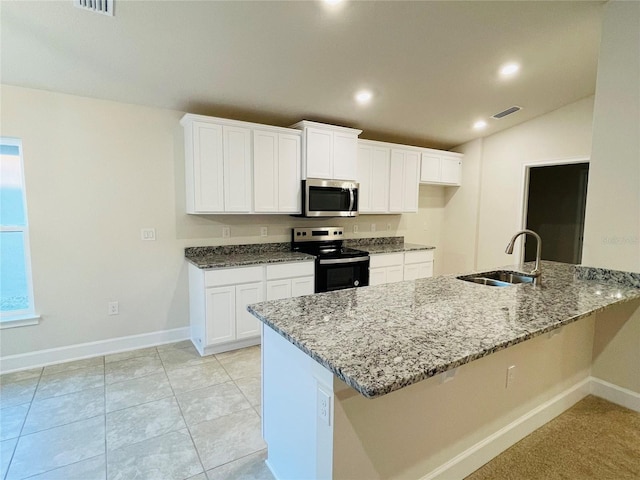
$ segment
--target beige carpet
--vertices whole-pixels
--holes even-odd
[[[529,479],[604,480],[640,479],[640,414],[597,397],[588,396],[568,410],[514,445],[466,478],[466,480],[492,480],[505,479],[522,480]]]

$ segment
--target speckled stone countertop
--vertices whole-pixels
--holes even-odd
[[[268,243],[264,244],[235,245],[211,247],[191,247],[185,248],[185,259],[200,269],[213,269],[274,263],[304,261],[316,260],[314,256],[298,252],[292,252],[290,243]]]
[[[417,244],[405,243],[404,241],[404,237],[379,237],[375,238],[348,239],[344,241],[345,246],[365,251],[371,254],[391,253],[422,250],[432,250],[436,247]]]
[[[593,269],[578,270],[572,265],[543,261],[542,266],[542,285],[521,284],[504,287],[491,287],[463,281],[449,275],[383,285],[344,290],[250,305],[247,310],[363,395],[372,398],[386,394],[568,324],[613,304],[640,298],[640,275]],[[527,264],[525,270],[517,267],[506,267],[513,271],[530,271]]]

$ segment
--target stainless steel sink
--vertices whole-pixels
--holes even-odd
[[[456,277],[461,280],[483,285],[502,287],[523,283],[533,284],[535,276],[533,276],[507,271],[500,270],[498,271],[493,271],[461,276]]]

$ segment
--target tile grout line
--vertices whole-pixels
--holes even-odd
[[[158,352],[162,366],[170,388],[173,394],[173,397],[177,405],[186,428],[189,435],[190,440],[199,462],[205,477],[208,478],[206,471],[199,452],[196,445],[192,435],[190,427],[185,418],[184,413],[175,393],[175,391],[171,382],[162,358]],[[186,477],[186,480],[191,477]]]
[[[43,366],[40,374],[36,383],[36,386],[29,402],[29,406],[26,413],[19,433],[12,453],[8,464],[7,469],[3,477],[4,480],[8,477],[14,458],[16,452],[21,439],[23,435],[22,434],[25,425],[34,400],[35,396],[40,384],[44,370]]]
[[[100,455],[95,455],[91,457],[81,460],[65,465],[57,467],[53,469],[48,470],[44,472],[37,473],[26,477],[21,478],[20,480],[28,480],[38,476],[53,472],[67,467],[73,465],[75,465],[79,463],[97,458],[103,454],[98,454]]]

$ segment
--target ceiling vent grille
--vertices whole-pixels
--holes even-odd
[[[522,108],[518,106],[513,106],[501,112],[497,113],[492,116],[492,118],[497,119],[501,119],[505,117],[521,110]]]
[[[74,6],[87,10],[98,13],[110,16],[114,15],[114,0],[74,0]]]

